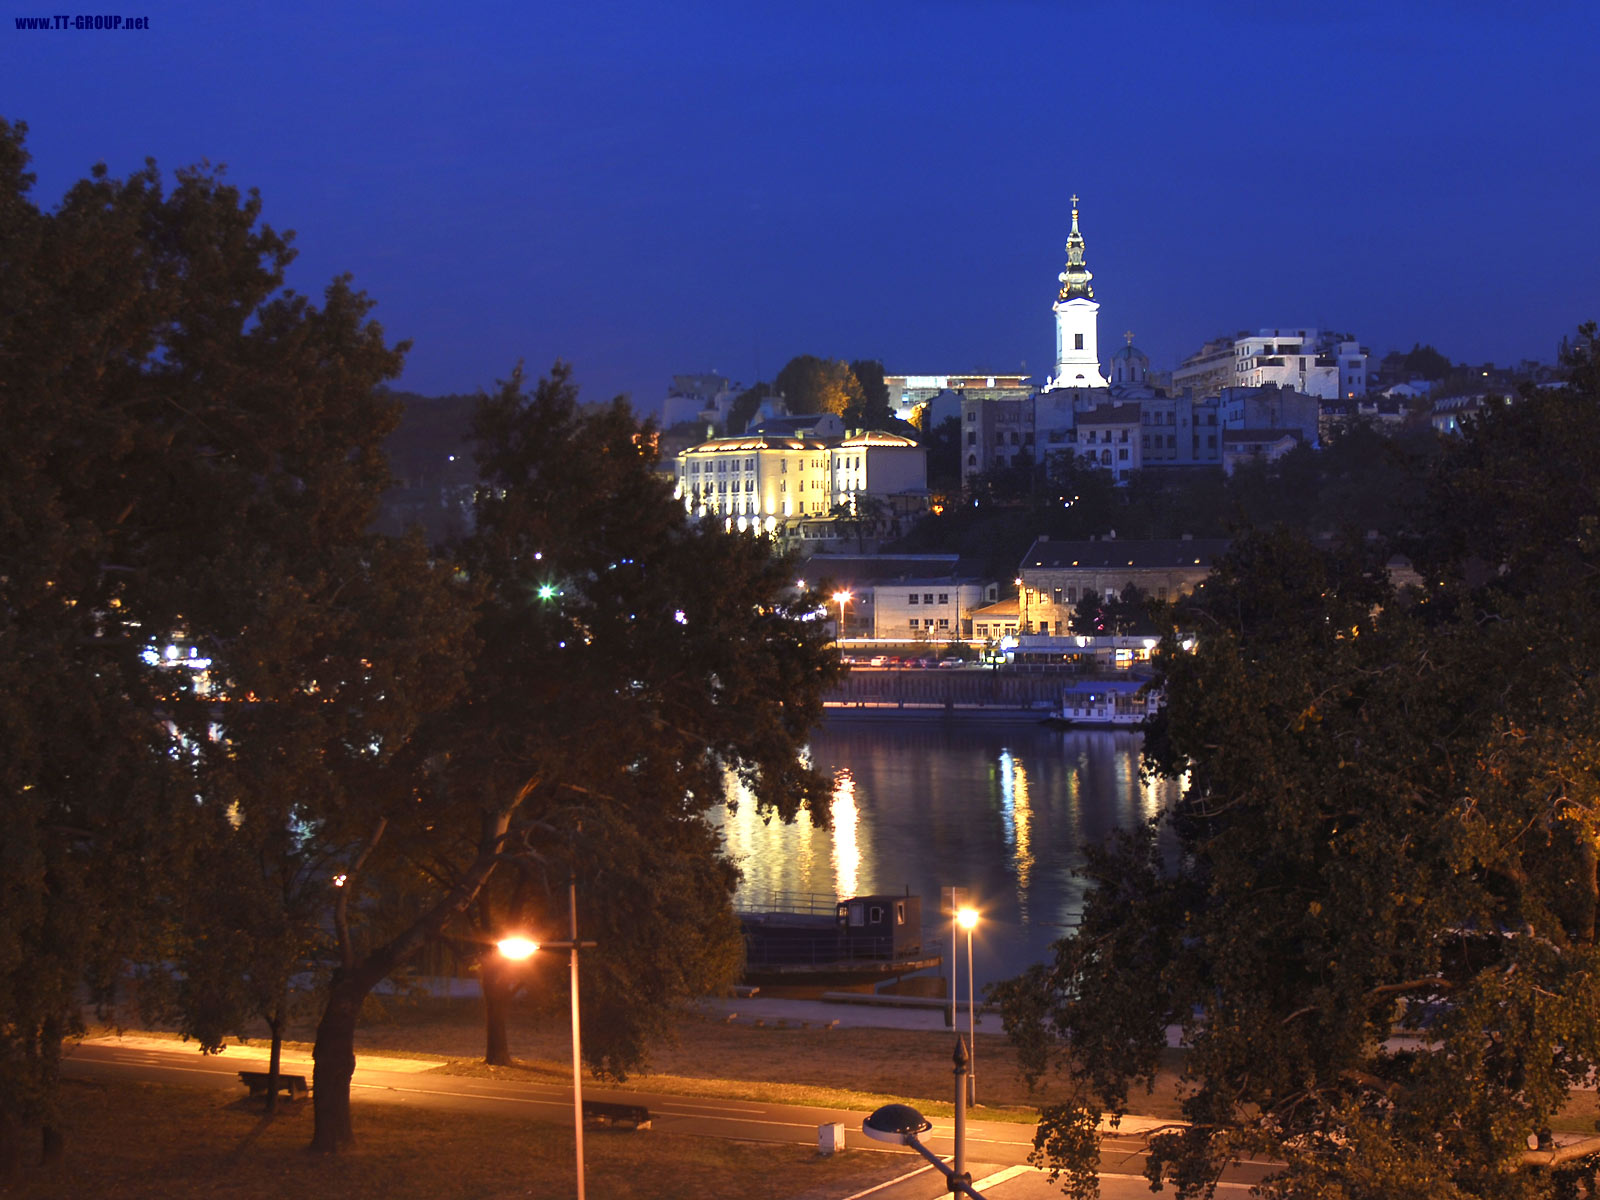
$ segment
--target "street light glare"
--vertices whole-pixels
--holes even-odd
[[[963,907],[957,911],[957,922],[964,929],[970,931],[975,928],[978,923],[980,914],[974,907]]]
[[[500,953],[508,959],[519,960],[528,958],[539,949],[539,943],[518,935],[499,940],[496,945]]]
[[[852,599],[852,593],[848,591],[841,591],[833,593],[832,598],[835,602],[843,603],[848,602]]]

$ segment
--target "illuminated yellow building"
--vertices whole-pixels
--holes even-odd
[[[815,439],[768,435],[748,435],[713,439],[687,449],[678,456],[676,497],[696,516],[721,516],[740,530],[755,528],[772,533],[790,522],[809,517],[826,517],[832,505],[832,461],[828,444]]]

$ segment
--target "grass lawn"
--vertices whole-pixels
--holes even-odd
[[[758,1027],[705,1016],[689,1016],[678,1024],[675,1043],[655,1048],[647,1070],[629,1078],[628,1085],[646,1089],[868,1110],[890,1100],[910,1102],[932,1117],[950,1115],[953,1033],[870,1028]],[[570,1072],[570,1029],[565,1015],[522,1011],[512,1018],[510,1046],[521,1067],[494,1070],[481,1065],[484,1041],[481,1006],[476,1000],[431,1000],[390,1004],[382,1016],[364,1021],[357,1046],[368,1051],[436,1055],[456,1061],[449,1071],[509,1077],[527,1071],[562,1078]],[[991,1034],[979,1029],[975,1054],[981,1118],[1034,1121],[1039,1106],[1052,1100],[1049,1078],[1032,1094],[1017,1071],[1015,1052],[1000,1032],[998,1018],[990,1016]],[[1172,1054],[1153,1095],[1139,1098],[1135,1108],[1151,1116],[1175,1116],[1178,1058]]]
[[[67,1143],[65,1160],[51,1169],[28,1167],[17,1189],[0,1193],[21,1200],[99,1197],[159,1200],[225,1196],[232,1200],[274,1200],[302,1196],[429,1200],[576,1195],[572,1134],[558,1125],[356,1102],[353,1114],[358,1144],[348,1155],[329,1157],[307,1153],[312,1119],[309,1102],[288,1105],[269,1123],[256,1102],[219,1093],[157,1085],[67,1081],[64,1085]],[[598,1199],[638,1197],[654,1200],[745,1200],[758,1196],[777,1200],[846,1195],[909,1169],[904,1157],[855,1151],[824,1159],[812,1148],[755,1144],[660,1133],[590,1130],[585,1135],[587,1193]]]

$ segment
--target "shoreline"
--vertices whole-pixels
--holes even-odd
[[[999,720],[1043,724],[1045,710],[982,705],[956,705],[917,703],[832,702],[824,704],[825,721],[840,718],[875,720],[918,719],[966,719]]]

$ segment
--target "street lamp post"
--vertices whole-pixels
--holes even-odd
[[[835,642],[842,645],[844,630],[844,605],[852,599],[852,593],[847,590],[842,590],[832,594],[832,599],[839,605],[839,618]]]
[[[572,1059],[573,1065],[573,1100],[577,1189],[577,1200],[585,1200],[585,1178],[582,1101],[580,1008],[579,999],[579,948],[595,948],[596,941],[579,941],[576,908],[576,893],[575,880],[569,880],[569,910],[570,940],[539,943],[520,936],[512,936],[499,941],[496,946],[505,957],[515,960],[525,959],[540,949],[566,949],[570,950]]]
[[[949,1192],[964,1194],[974,1200],[986,1200],[972,1185],[971,1173],[966,1168],[965,1128],[967,1081],[969,1058],[965,1040],[958,1034],[954,1054],[955,1098],[953,1166],[948,1166],[922,1143],[918,1136],[932,1128],[932,1124],[915,1109],[907,1105],[895,1103],[880,1107],[863,1121],[862,1131],[873,1139],[894,1144],[910,1146],[936,1167],[945,1176]]]
[[[967,889],[951,886],[943,889],[941,897],[941,913],[948,914],[950,921],[951,952],[949,961],[951,970],[949,990],[950,1004],[948,1024],[951,1029],[956,1029],[959,984],[958,933],[959,913],[966,907]]]
[[[967,1077],[968,1103],[976,1104],[975,1083],[976,1078],[975,1063],[975,1017],[972,940],[974,931],[979,919],[979,912],[974,908],[966,905],[957,912],[957,921],[967,932],[967,972],[969,1021],[970,1067]]]

